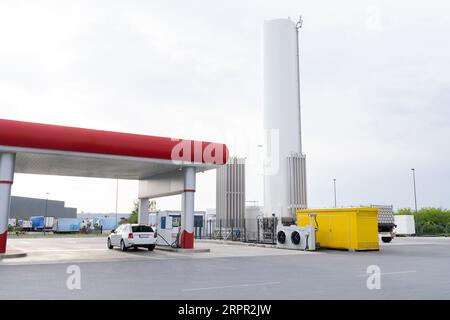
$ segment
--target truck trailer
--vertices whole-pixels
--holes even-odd
[[[53,217],[35,216],[31,216],[30,219],[32,223],[32,229],[36,231],[49,230],[53,230],[55,225],[55,218]]]
[[[396,226],[394,218],[394,213],[392,205],[370,205],[371,208],[378,208],[378,229],[379,235],[384,243],[390,243],[395,236],[394,229]]]
[[[55,232],[58,233],[71,233],[71,232],[75,233],[80,231],[80,224],[77,218],[58,218],[56,223],[56,227]]]

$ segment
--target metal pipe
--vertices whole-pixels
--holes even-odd
[[[297,49],[297,82],[298,98],[298,102],[299,122],[299,148],[301,154],[302,152],[302,144],[301,123],[301,104],[300,83],[300,70],[299,63],[300,65],[299,48],[299,29],[302,28],[303,21],[302,19],[302,15],[301,17],[300,15],[299,20],[296,24],[296,31],[297,35],[296,40],[297,46],[296,51]]]
[[[415,216],[416,224],[415,222],[416,228],[416,234],[417,232],[417,225],[418,211],[417,204],[416,187],[415,172],[415,168],[412,168],[411,170],[413,174],[413,188],[414,192],[415,210]]]
[[[118,196],[119,180],[117,176],[116,185],[116,205],[115,210],[116,208],[115,217],[115,226],[117,229],[118,223]]]
[[[44,221],[43,230],[43,235],[45,236],[46,221],[48,213],[48,206],[49,192],[46,192],[46,196],[45,211]]]
[[[334,207],[337,208],[337,204],[336,191],[336,180],[334,177],[333,181],[334,187]]]

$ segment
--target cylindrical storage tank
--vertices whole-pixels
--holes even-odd
[[[263,92],[263,119],[265,139],[264,147],[265,151],[264,180],[264,216],[274,215],[281,218],[295,216],[289,199],[290,189],[288,162],[288,157],[293,156],[302,157],[300,117],[299,72],[298,57],[298,37],[296,24],[290,19],[265,20],[263,27],[262,42]]]

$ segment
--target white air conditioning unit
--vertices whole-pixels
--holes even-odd
[[[277,247],[282,248],[290,248],[291,244],[291,239],[290,241],[291,233],[290,227],[280,225],[278,226],[277,227]]]
[[[309,225],[304,227],[299,227],[295,225],[285,226],[279,225],[277,228],[277,247],[280,248],[301,250],[316,251],[316,231],[313,225]]]

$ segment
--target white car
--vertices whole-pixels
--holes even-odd
[[[114,246],[119,246],[122,251],[126,251],[128,248],[132,247],[136,249],[139,247],[143,247],[148,248],[149,251],[153,251],[155,247],[157,234],[151,227],[146,225],[132,224],[122,224],[116,229],[112,231],[107,240],[107,245],[109,249],[113,249]]]

